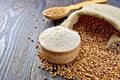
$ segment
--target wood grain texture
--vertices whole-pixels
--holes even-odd
[[[40,33],[47,28],[57,25],[58,25],[66,19],[66,18],[60,20],[52,21],[47,19],[42,15],[42,11],[47,8],[55,6],[67,6],[71,4],[74,4],[85,0],[0,0],[0,80],[44,80],[44,75],[46,75],[48,80],[64,80],[64,78],[58,76],[54,78],[51,78],[49,75],[49,71],[45,71],[41,69],[38,68],[38,65],[42,65],[40,61],[37,56],[38,49],[37,51],[35,48],[36,43],[37,45],[37,39]],[[108,0],[108,4],[111,4],[115,6],[120,7],[120,1],[118,0]],[[30,38],[30,39],[27,38],[31,37]],[[36,25],[36,29],[35,27]]]

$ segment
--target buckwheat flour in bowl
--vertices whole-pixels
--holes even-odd
[[[40,46],[41,54],[49,61],[56,64],[63,64],[71,61],[78,55],[79,51],[80,37],[78,33],[74,31],[72,31],[67,28],[60,26],[55,27],[49,28],[42,32],[40,36],[39,37]]]
[[[75,59],[74,61],[62,65],[58,65],[52,64],[50,63],[39,54],[39,56],[41,59],[44,65],[44,69],[46,70],[50,70],[50,74],[52,77],[58,75],[62,76],[69,79],[75,79],[82,80],[80,79],[101,80],[119,80],[120,78],[120,36],[120,9],[116,7],[108,5],[102,4],[91,4],[93,5],[88,5],[77,11],[71,14],[61,25],[66,27],[70,29],[73,29],[79,33],[81,37],[81,42],[79,47],[79,51],[80,50],[78,55]]]

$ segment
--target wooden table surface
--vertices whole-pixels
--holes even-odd
[[[51,27],[60,24],[65,18],[60,20],[54,21],[50,20],[46,18],[42,15],[42,11],[47,8],[55,6],[67,6],[71,4],[75,4],[85,0],[0,0],[0,80],[44,80],[44,76],[46,75],[47,76],[47,80],[64,80],[64,78],[58,76],[54,78],[51,78],[49,75],[49,71],[47,71],[47,72],[43,70],[38,68],[38,64],[39,66],[41,63],[37,55],[38,50],[36,49],[35,48],[39,34],[44,30],[49,27]],[[108,0],[107,4],[110,4],[115,6],[120,7],[120,0]]]

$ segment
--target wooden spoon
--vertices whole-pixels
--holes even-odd
[[[72,5],[65,7],[57,7],[49,8],[43,11],[43,15],[49,19],[54,20],[60,19],[66,16],[71,10],[75,10],[79,9],[84,6],[88,4],[100,3],[104,3],[108,0],[94,0],[90,1],[87,1],[83,2],[73,5]]]

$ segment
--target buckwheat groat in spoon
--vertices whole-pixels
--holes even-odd
[[[55,20],[60,19],[66,16],[71,10],[75,10],[79,9],[84,6],[88,4],[101,3],[107,2],[105,1],[107,0],[90,0],[92,1],[87,1],[83,2],[73,5],[72,5],[65,7],[57,7],[49,8],[43,11],[43,15],[52,20]]]

